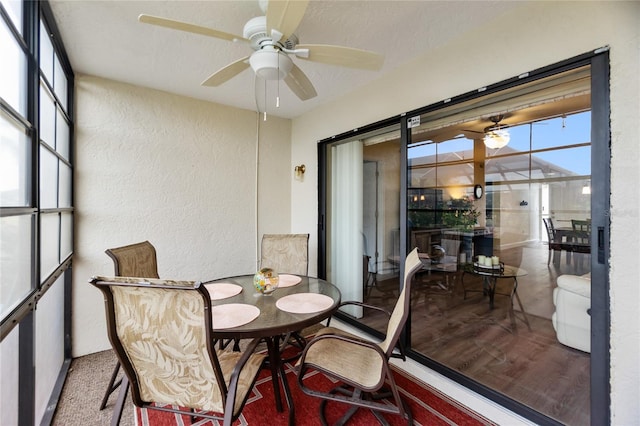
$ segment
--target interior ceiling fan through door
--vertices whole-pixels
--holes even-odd
[[[305,13],[309,1],[294,0],[288,1],[260,0],[260,7],[266,15],[252,18],[245,24],[242,37],[214,29],[165,18],[142,14],[138,18],[140,22],[212,37],[228,41],[244,43],[250,46],[254,51],[251,55],[241,58],[217,71],[202,82],[202,86],[219,86],[248,68],[252,68],[257,76],[266,80],[283,80],[298,98],[304,101],[318,96],[313,85],[304,73],[293,61],[292,57],[315,62],[367,70],[380,70],[384,60],[383,56],[375,52],[340,46],[316,44],[299,44],[298,37],[294,34]]]

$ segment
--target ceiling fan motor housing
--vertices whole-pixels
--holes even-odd
[[[252,49],[257,50],[251,56],[249,61],[252,68],[259,77],[266,80],[280,80],[285,78],[291,70],[293,66],[293,62],[289,56],[280,49],[288,47],[287,46],[273,40],[266,30],[266,16],[259,16],[251,19],[244,25],[243,36],[250,40]]]
[[[293,66],[293,62],[289,56],[273,46],[266,46],[261,50],[257,51],[252,54],[249,60],[251,66],[255,73],[261,78],[267,80],[280,80],[285,78],[291,70]]]

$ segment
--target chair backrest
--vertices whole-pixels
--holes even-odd
[[[581,244],[587,244],[590,242],[591,232],[591,220],[571,220],[572,224],[572,228],[574,232],[574,242]]]
[[[461,240],[459,239],[443,238],[441,241],[441,245],[445,251],[445,256],[441,263],[457,264],[458,262],[459,251],[460,251]]]
[[[404,278],[402,290],[389,320],[385,340],[380,343],[381,348],[389,359],[399,339],[409,314],[410,298],[411,285],[413,277],[418,270],[422,267],[422,263],[418,255],[418,249],[416,248],[409,253],[405,261],[404,270]]]
[[[116,276],[154,278],[159,278],[157,267],[156,251],[153,245],[147,241],[105,250],[105,253],[113,259],[114,263]]]
[[[547,232],[548,240],[550,243],[555,241],[555,231],[552,220],[551,218],[543,218],[543,222],[545,226]]]
[[[279,273],[287,273],[301,275],[308,275],[308,244],[309,234],[264,234],[261,243],[261,257],[260,266],[272,268]]]
[[[591,222],[588,220],[575,220],[571,219],[572,224],[572,228],[574,231],[578,231],[590,234],[591,232]]]
[[[109,339],[131,384],[133,401],[138,406],[154,402],[223,413],[226,390],[221,370],[213,345],[211,333],[211,304],[209,296],[203,286],[192,281],[176,281],[119,277],[112,278],[94,277],[90,282],[103,292],[105,302]]]

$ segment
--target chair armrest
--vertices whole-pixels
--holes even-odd
[[[339,304],[337,309],[339,309],[344,306],[351,305],[359,306],[365,308],[379,311],[385,314],[390,318],[391,314],[388,310],[372,305],[371,305],[356,301],[346,301]],[[327,326],[329,326],[330,325],[331,317],[329,317],[327,321]]]
[[[221,387],[224,389],[226,395],[225,398],[225,411],[229,410],[233,411],[235,405],[236,391],[242,370],[249,359],[253,356],[257,346],[262,339],[260,338],[254,338],[249,344],[238,360],[232,371],[229,381],[228,387],[226,387],[226,383],[223,383]],[[265,356],[263,356],[263,362]]]
[[[369,347],[380,349],[378,344],[370,340],[366,339],[353,335],[348,335],[333,333],[326,333],[315,337],[309,341],[307,346],[314,344],[318,341],[329,338],[330,339],[336,339],[345,341],[351,343],[357,344],[363,346],[371,346]],[[384,355],[381,351],[380,352]]]
[[[230,383],[239,376],[242,369],[248,360],[255,351],[256,348],[262,339],[260,338],[254,338],[249,344],[238,361],[234,368],[232,372]]]

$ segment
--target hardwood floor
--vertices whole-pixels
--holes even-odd
[[[458,272],[444,278],[441,273],[422,273],[415,278],[412,289],[411,340],[412,349],[491,388],[564,424],[581,425],[590,423],[590,355],[558,343],[551,321],[553,310],[552,295],[557,276],[566,273],[582,275],[588,271],[589,255],[575,254],[568,265],[563,252],[560,265],[547,265],[547,245],[533,244],[521,248],[509,250],[499,254],[504,263],[526,269],[528,274],[518,279],[517,292],[522,302],[526,316],[521,311],[514,297],[512,310],[510,296],[495,295],[495,309],[490,309],[487,296],[483,295],[480,277],[464,274],[464,288],[481,290],[463,297],[462,274]],[[365,300],[369,303],[392,309],[398,294],[398,277],[380,278]],[[361,322],[382,331],[387,319],[367,312]],[[497,292],[509,294],[512,287],[512,280],[499,280]]]

